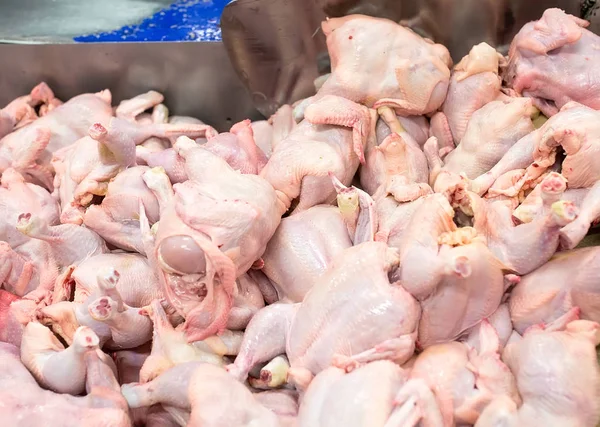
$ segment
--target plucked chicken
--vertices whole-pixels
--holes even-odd
[[[600,251],[595,234],[600,215],[600,77],[594,66],[599,37],[585,29],[588,22],[553,8],[516,34],[506,58],[487,43],[476,44],[454,67],[447,49],[392,21],[358,15],[328,19],[323,25],[332,66],[331,74],[315,81],[316,95],[281,108],[265,121],[242,120],[223,133],[196,118],[170,115],[162,93],[151,90],[113,106],[109,90],[61,101],[44,82],[0,110],[0,426],[160,427],[309,427],[596,426],[600,417],[600,372],[595,347],[600,341]]]

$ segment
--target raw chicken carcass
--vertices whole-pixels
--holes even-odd
[[[406,372],[396,364],[383,360],[369,363],[349,373],[335,367],[328,368],[317,375],[302,398],[298,420],[298,427],[328,426],[369,427],[384,427],[392,425],[415,425],[419,424],[432,427],[443,427],[442,418],[433,393],[422,380],[408,380]]]
[[[146,166],[135,166],[119,173],[108,185],[105,197],[100,205],[91,205],[86,211],[84,217],[84,225],[93,230],[109,243],[119,248],[145,254],[140,228],[139,217],[139,207],[141,202],[144,206],[147,217],[151,224],[156,223],[160,216],[160,203],[155,192],[148,187],[143,179],[145,175],[153,172]],[[170,192],[170,184],[167,179],[163,182],[164,190]]]
[[[90,126],[95,123],[105,123],[109,121],[112,115],[111,102],[112,97],[110,91],[105,90],[95,94],[83,94],[75,97],[49,112],[29,125],[16,130],[0,139],[0,172],[4,172],[8,167],[12,167],[25,175],[28,180],[32,179],[50,189],[52,188],[52,171],[50,163],[52,153],[73,143],[86,135]]]
[[[479,235],[484,236],[490,250],[507,268],[520,275],[530,273],[548,261],[558,249],[561,229],[576,219],[578,214],[578,209],[572,202],[559,200],[551,204],[549,211],[528,223],[514,226],[511,215],[512,201],[495,200],[497,198],[483,199],[473,193],[469,193],[469,199],[470,209],[473,214],[473,226]]]
[[[418,303],[402,286],[390,283],[387,273],[398,265],[399,259],[396,251],[379,242],[367,242],[345,250],[334,259],[331,266],[305,297],[291,323],[286,349],[292,368],[303,369],[315,374],[332,364],[348,368],[357,364],[376,360],[387,359],[402,363],[413,354],[416,329],[420,314]]]
[[[42,218],[28,212],[19,215],[17,226],[18,230],[25,235],[34,239],[41,240],[48,243],[48,249],[57,262],[60,267],[67,267],[71,265],[76,265],[92,256],[108,252],[106,245],[103,239],[93,231],[82,226],[71,224],[50,225]]]
[[[557,320],[554,324],[533,328],[524,334],[522,339],[509,343],[503,354],[503,359],[515,375],[523,404],[519,407],[503,398],[497,400],[488,406],[476,424],[477,427],[496,426],[502,425],[512,427],[531,425],[542,425],[552,427],[596,427],[600,413],[598,398],[600,386],[600,374],[595,347],[599,342],[598,335],[600,326],[596,323],[584,320],[568,321],[577,317],[575,312]]]
[[[272,187],[263,179],[254,175],[243,175],[235,171],[222,159],[196,144],[188,138],[181,137],[174,147],[186,160],[186,171],[191,180],[174,186],[175,195],[161,216],[155,239],[146,252],[156,267],[168,300],[186,320],[185,329],[189,341],[201,340],[225,328],[233,302],[234,280],[248,270],[262,256],[268,241],[275,231],[286,208]],[[152,238],[148,227],[145,235]]]
[[[195,362],[188,362],[169,369],[153,380],[144,384],[129,384],[122,386],[122,392],[130,408],[149,406],[160,403],[170,412],[169,407],[175,407],[182,411],[190,419],[183,424],[192,427],[217,427],[222,425],[279,427],[278,418],[273,412],[261,405],[244,385],[236,381],[221,368],[210,364]]]
[[[371,114],[367,108],[346,99],[331,95],[322,98],[307,108],[305,120],[295,127],[288,136],[277,144],[267,164],[260,174],[270,183],[286,202],[286,208],[299,212],[319,204],[330,203],[335,200],[336,192],[329,176],[331,173],[345,185],[349,185],[356,172],[360,161],[364,161],[365,139],[374,134],[375,124]]]
[[[114,272],[118,272],[118,277],[115,281],[116,287],[125,304],[135,307],[142,307],[148,305],[154,299],[159,299],[164,297],[163,291],[157,278],[147,259],[139,254],[112,252],[91,257],[79,264],[65,280],[74,281],[67,286],[74,286],[74,302],[84,302],[88,296],[95,293],[98,289],[100,281],[106,282],[106,277],[110,277]]]
[[[88,312],[91,318],[97,322],[105,324],[108,328],[110,332],[110,339],[103,345],[107,348],[113,350],[130,349],[135,348],[150,341],[152,337],[153,325],[146,315],[141,314],[139,309],[125,305],[117,291],[114,290],[116,300],[109,296],[103,296],[97,299],[90,301],[88,305]]]
[[[428,120],[426,116],[407,116],[395,115],[402,129],[406,132],[422,147],[428,138],[430,129]],[[382,141],[393,132],[393,131],[387,122],[380,117],[376,125],[376,133],[377,141]],[[389,109],[389,107],[381,107],[385,110]]]
[[[443,161],[443,170],[449,171],[458,174],[462,173],[469,178],[473,179],[488,171],[498,162],[514,143],[534,130],[533,124],[531,120],[531,100],[527,98],[509,98],[505,101],[491,101],[473,113],[468,123],[463,137],[457,147],[446,156]],[[437,176],[438,171],[431,169],[430,174],[434,180]]]
[[[431,294],[421,301],[422,313],[419,325],[418,344],[424,348],[433,345],[455,340],[468,329],[476,325],[489,316],[499,307],[504,290],[504,267],[492,253],[481,238],[474,235],[473,229],[461,228],[455,231],[443,234],[439,238],[441,245],[439,252],[441,279]]]
[[[36,322],[30,322],[24,329],[21,347],[21,359],[23,363],[42,386],[59,393],[68,393],[74,395],[78,395],[84,392],[87,371],[85,357],[87,352],[95,352],[102,361],[112,368],[116,375],[116,369],[111,359],[99,350],[98,346],[99,342],[98,338],[91,329],[83,326],[77,329],[74,335],[73,343],[66,349],[48,328]]]
[[[39,117],[34,109],[41,103],[55,103],[60,102],[54,96],[52,91],[45,82],[42,82],[33,88],[30,94],[18,97],[12,101],[0,110],[0,139],[14,130],[30,123]]]
[[[511,195],[517,194],[527,182],[531,182],[539,178],[550,166],[554,165],[558,148],[562,146],[566,156],[562,163],[561,173],[568,182],[569,188],[587,188],[595,184],[600,178],[600,113],[594,109],[572,102],[564,105],[558,114],[554,115],[538,129],[523,137],[512,146],[492,169],[486,173],[479,176],[471,182],[471,189],[481,195],[489,189],[499,177],[508,172],[519,169],[526,169],[526,174],[511,188]]]
[[[561,230],[561,249],[572,249],[580,243],[588,232],[591,225],[600,218],[600,179],[591,188],[581,203],[581,207],[578,218],[572,222],[564,226]]]
[[[151,305],[143,308],[143,312],[151,318],[154,326],[151,353],[145,361],[139,374],[141,383],[145,383],[157,377],[163,372],[174,366],[193,361],[211,363],[217,365],[224,365],[223,355],[236,355],[241,341],[241,333],[233,333],[225,330],[220,336],[212,336],[202,341],[188,343],[185,336],[184,332],[173,327],[166,314],[159,300],[154,300]]]
[[[527,196],[513,212],[512,216],[515,223],[527,223],[549,212],[553,203],[562,200],[571,202],[579,208],[583,207],[583,202],[590,189],[589,188],[567,189],[567,180],[560,174],[556,172],[549,172],[543,179]],[[576,221],[579,224],[584,224],[586,213],[582,213],[580,209],[579,216],[580,220]]]
[[[22,212],[29,212],[38,216],[49,224],[54,225],[59,223],[60,209],[58,204],[47,190],[37,185],[25,182],[24,177],[14,169],[8,168],[2,175],[0,191],[0,212],[2,212],[2,218],[0,221],[0,239],[6,242],[14,249],[18,249],[19,246],[31,240],[31,239],[17,231],[16,227],[18,222],[19,216]]]
[[[420,115],[436,111],[443,103],[448,87],[452,60],[448,51],[444,46],[425,40],[411,30],[386,19],[376,18],[359,15],[350,15],[345,17],[329,19],[321,24],[327,39],[327,45],[331,61],[332,74],[325,82],[316,95],[315,100],[327,95],[342,96],[353,101],[375,108],[386,106],[394,108],[399,115]]]
[[[214,129],[208,125],[152,123],[145,125],[140,125],[118,118],[112,118],[105,128],[101,123],[96,123],[90,127],[89,136],[84,137],[72,145],[56,152],[52,162],[56,172],[54,187],[60,199],[62,208],[61,221],[81,225],[86,206],[90,204],[94,195],[101,196],[105,195],[110,181],[122,170],[136,164],[136,154],[135,147],[151,137],[174,138],[183,135],[198,137],[213,133]]]
[[[77,295],[81,302],[64,301],[58,298],[59,292],[55,291],[53,297],[53,304],[40,309],[37,314],[38,320],[48,326],[67,343],[72,343],[75,330],[80,326],[88,326],[96,333],[100,340],[100,347],[106,345],[111,349],[133,348],[150,340],[152,333],[152,325],[150,321],[124,302],[118,287],[121,275],[114,268],[103,266],[95,278],[98,283],[89,289],[85,289]],[[72,285],[68,283],[61,283],[56,286],[64,286],[63,295],[70,296],[72,292]],[[72,271],[63,275],[65,282],[72,282]],[[131,292],[126,289],[127,295],[131,297]]]
[[[595,109],[600,108],[598,83],[600,79],[593,61],[596,57],[600,40],[599,36],[585,29],[590,23],[558,9],[554,8],[545,11],[539,20],[525,25],[512,41],[509,52],[509,61],[504,80],[518,93],[534,98],[536,106],[549,117],[557,112],[570,101],[576,101]]]
[[[227,324],[227,329],[234,330],[241,330],[245,329],[250,320],[254,315],[258,311],[265,306],[265,299],[261,289],[263,282],[269,281],[260,270],[251,269],[245,274],[239,277],[236,281],[236,286],[234,289],[233,304]]]
[[[437,137],[441,147],[453,147],[461,142],[473,113],[488,103],[500,96],[501,80],[498,74],[498,67],[501,56],[495,49],[486,43],[480,43],[472,48],[467,56],[463,57],[461,61],[454,67],[451,77],[447,95],[440,112],[434,114],[431,119],[431,135]]]
[[[41,388],[20,361],[19,349],[9,344],[0,343],[0,399],[3,403],[3,409],[0,415],[0,422],[4,425],[18,427],[26,427],[42,425],[52,425],[66,427],[79,427],[83,425],[89,427],[131,427],[127,404],[119,391],[119,385],[111,368],[96,351],[89,351],[84,355],[86,396],[78,397],[67,394],[58,394]]]
[[[402,126],[396,115],[387,107],[380,107],[379,113],[391,131],[382,141],[371,136],[367,139],[367,145],[365,151],[366,163],[360,167],[360,181],[365,190],[376,199],[393,185],[393,179],[399,176],[406,178],[409,183],[427,183],[429,174],[427,160],[420,146]]]
[[[558,253],[549,261],[536,270],[522,277],[520,281],[510,294],[509,306],[514,327],[516,331],[522,334],[529,327],[539,323],[552,322],[574,307],[579,307],[581,318],[600,322],[599,282],[600,272],[600,247],[589,247],[565,252]]]
[[[445,233],[456,230],[456,225],[453,221],[454,211],[445,196],[441,194],[433,194],[424,197],[418,205],[412,205],[408,208],[414,210],[402,234],[402,238],[398,239],[400,260],[400,266],[398,272],[394,273],[399,279],[402,286],[412,295],[419,300],[423,300],[432,293],[444,275],[446,264],[439,256],[439,237]],[[429,268],[422,268],[425,264]]]
[[[305,297],[301,304],[279,304],[266,307],[256,314],[246,329],[240,352],[234,363],[227,368],[237,378],[244,380],[252,367],[285,352],[289,358],[291,366],[289,377],[300,389],[304,388],[312,376],[333,364],[349,370],[361,363],[377,360],[386,359],[403,362],[413,354],[420,308],[414,298],[400,286],[390,283],[388,272],[398,265],[399,260],[396,251],[379,242],[367,242],[347,249],[336,256],[327,272],[319,279]]]
[[[204,147],[208,150],[222,158],[235,170],[248,174],[258,174],[264,167],[267,162],[266,155],[258,146],[255,140],[253,131],[250,120],[245,120],[232,126],[230,132],[221,133],[208,140]]]
[[[245,120],[234,125],[229,132],[224,132],[219,134],[207,133],[208,139],[202,145],[207,149],[223,159],[234,169],[244,173],[258,174],[267,162],[267,157],[255,140],[253,127],[249,120]],[[185,160],[172,148],[151,152],[147,150],[138,150],[137,155],[142,158],[144,163],[151,167],[163,167],[173,184],[186,181],[188,177],[185,171]],[[197,143],[201,138],[196,138]]]
[[[488,322],[483,321],[479,333],[480,349],[476,350],[462,343],[456,342],[450,342],[429,347],[418,355],[410,371],[410,378],[423,380],[434,393],[444,421],[444,425],[449,427],[454,425],[471,424],[475,422],[479,414],[494,397],[505,395],[515,402],[520,403],[515,379],[512,374],[500,359],[498,337],[495,330]]]
[[[406,185],[396,187],[393,195],[388,195],[375,201],[378,223],[375,240],[380,241],[387,242],[389,246],[397,248],[400,246],[405,232],[414,212],[418,209],[421,203],[425,200],[425,196],[433,192],[428,185],[412,184],[405,183]]]
[[[0,342],[11,344],[20,348],[24,328],[27,324],[35,319],[35,314],[37,307],[36,302],[31,300],[23,299],[7,291],[0,289]]]

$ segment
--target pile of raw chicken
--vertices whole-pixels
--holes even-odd
[[[44,82],[0,111],[0,280],[0,426],[375,426],[595,426],[600,414],[600,376],[595,347],[600,341],[600,247],[576,248],[600,216],[600,110],[600,38],[586,29],[587,22],[556,9],[548,9],[538,21],[526,24],[513,40],[507,59],[482,42],[453,67],[448,50],[393,22],[356,15],[323,22],[333,73],[316,81],[317,95],[280,109],[270,120],[238,123],[222,134],[195,118],[169,115],[161,94],[152,91],[112,106],[110,91],[80,95],[62,103]]]

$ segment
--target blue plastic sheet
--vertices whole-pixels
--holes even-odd
[[[219,26],[221,13],[229,0],[180,0],[136,25],[125,26],[114,31],[80,36],[73,39],[77,42],[133,42],[156,41],[221,41],[221,31]]]

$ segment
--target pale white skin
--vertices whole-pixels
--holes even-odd
[[[377,111],[381,116],[375,130],[375,138],[371,137],[367,139],[367,144],[365,150],[365,164],[360,167],[360,179],[362,188],[375,198],[387,189],[393,177],[399,175],[405,177],[409,183],[424,183],[428,181],[429,170],[426,158],[421,148],[425,141],[419,142],[413,137],[409,130],[404,128],[406,121],[395,115],[389,107],[383,107]]]
[[[398,425],[406,425],[412,422],[420,422],[426,426],[442,426],[442,418],[433,394],[422,381],[407,382],[407,373],[397,365],[388,361],[374,361],[348,373],[341,369],[333,367],[324,370],[315,377],[303,397],[298,416],[298,427],[321,426],[336,426],[341,424],[347,426],[369,426],[380,427]]]
[[[512,319],[515,330],[522,333],[529,327],[539,323],[553,321],[564,314],[573,307],[579,307],[582,318],[600,322],[600,302],[597,289],[598,278],[600,274],[598,263],[600,256],[600,251],[598,247],[589,247],[560,253],[556,255],[544,265],[531,273],[522,277],[520,282],[511,293],[509,304]]]
[[[585,198],[581,201],[579,213],[578,217],[572,222],[564,226],[561,230],[561,247],[564,249],[572,249],[581,242],[589,230],[592,223],[600,217],[600,180],[593,185],[585,195]]]
[[[445,196],[441,194],[433,194],[424,197],[419,206],[415,210],[406,226],[399,244],[400,264],[400,271],[399,275],[402,285],[416,298],[421,300],[431,294],[437,284],[441,279],[443,272],[442,263],[438,256],[438,237],[444,233],[455,230],[457,225],[453,222],[454,211]],[[428,269],[423,269],[421,266],[424,262],[432,266]]]
[[[95,231],[108,242],[120,248],[144,254],[139,222],[139,206],[141,202],[144,206],[150,224],[157,222],[160,215],[160,205],[155,194],[146,184],[143,179],[144,174],[150,170],[147,166],[135,166],[119,173],[107,186],[106,195],[101,204],[88,207],[83,218],[85,226]]]
[[[114,318],[127,318],[135,324],[136,319],[140,338],[144,337],[148,338],[149,333],[147,324],[145,333],[136,312],[131,312],[131,308],[125,304],[117,286],[120,281],[120,273],[113,268],[105,265],[98,270],[95,280],[96,284],[89,294],[85,296],[81,302],[61,301],[55,300],[53,304],[40,309],[37,315],[40,322],[51,327],[54,332],[59,335],[69,344],[73,342],[74,333],[79,326],[87,326],[95,332],[99,339],[100,348],[108,342],[113,346],[111,327],[115,326]],[[120,331],[115,334],[124,341]],[[125,329],[131,329],[131,325],[124,324]],[[129,310],[129,314],[121,315],[121,314]],[[112,349],[121,349],[117,347]],[[134,340],[138,339],[137,335]]]
[[[52,153],[73,143],[86,135],[90,126],[95,123],[106,123],[110,120],[112,113],[110,102],[112,97],[109,91],[105,90],[96,94],[82,94],[71,99],[34,122],[7,135],[0,140],[0,170],[4,170],[11,165],[20,171],[34,177],[39,181],[43,181],[47,188],[52,189],[50,162]],[[42,131],[49,133],[44,144],[35,134]]]
[[[469,178],[475,178],[491,169],[511,146],[521,138],[534,130],[530,116],[531,112],[531,100],[526,98],[510,98],[505,101],[491,101],[478,110],[474,112],[469,121],[463,137],[456,149],[451,152],[445,157],[443,169],[455,173],[464,173]]]
[[[50,225],[43,219],[30,213],[24,213],[19,216],[17,228],[20,232],[34,239],[42,240],[48,243],[52,255],[56,260],[59,266],[66,267],[77,264],[92,256],[108,252],[105,242],[100,236],[90,229],[73,224]]]
[[[358,15],[350,15],[340,18],[329,19],[322,24],[323,31],[327,37],[327,44],[331,59],[332,71],[331,75],[319,90],[315,98],[330,94],[341,96],[371,107],[390,106],[403,115],[419,115],[435,111],[443,102],[448,88],[451,60],[448,50],[441,45],[429,43],[412,31],[389,20]]]
[[[487,404],[495,397],[504,395],[514,402],[520,402],[514,377],[506,365],[500,360],[498,335],[489,322],[483,321],[478,331],[479,349],[474,349],[463,343],[453,342],[431,346],[417,356],[410,370],[410,377],[424,380],[434,392],[446,426],[459,425],[465,423],[473,423]]]
[[[157,272],[164,285],[169,302],[186,318],[186,328],[189,341],[201,340],[225,328],[233,300],[235,278],[242,275],[259,259],[286,209],[278,194],[269,183],[259,176],[241,174],[230,167],[224,160],[203,148],[188,138],[180,137],[174,147],[186,159],[186,170],[190,180],[174,186],[175,194],[171,200],[166,200],[155,239],[147,251],[156,264]],[[182,251],[180,246],[172,242],[187,240],[194,251]],[[206,289],[207,299],[200,292],[201,287]],[[204,265],[196,272],[200,262]],[[215,274],[218,279],[218,286],[215,281]]]
[[[52,334],[49,328],[35,322],[31,322],[24,329],[21,347],[21,359],[24,364],[42,385],[56,392],[76,395],[80,394],[85,390],[86,368],[84,357],[86,352],[91,351],[96,352],[107,363],[114,365],[108,357],[98,349],[98,338],[90,328],[84,327],[78,328],[74,336],[73,344],[66,349],[62,345]]]
[[[331,206],[315,206],[307,210],[283,219],[267,246],[266,250],[262,257],[264,261],[263,271],[276,288],[280,300],[295,302],[301,302],[308,291],[314,286],[318,279],[326,270],[335,256],[352,245],[346,226],[338,208]]]
[[[567,188],[567,180],[560,174],[556,172],[549,172],[543,179],[540,184],[535,186],[533,189],[513,212],[512,216],[514,221],[520,223],[527,223],[532,221],[533,219],[550,211],[552,203],[561,200],[565,200],[571,202],[580,209],[578,217],[574,222],[578,225],[571,226],[579,231],[573,234],[573,241],[576,241],[575,236],[580,236],[580,229],[585,222],[587,214],[585,212],[592,206],[586,203],[586,208],[582,213],[583,203],[590,189],[589,188],[571,189]],[[561,232],[561,241],[564,236],[571,233]],[[590,203],[595,196],[590,196]],[[572,229],[570,227],[564,229]]]
[[[71,276],[75,283],[75,302],[84,302],[90,294],[94,293],[98,288],[98,273],[108,268],[112,268],[120,273],[116,287],[124,302],[133,307],[142,307],[148,305],[154,299],[161,298],[165,296],[159,282],[147,259],[139,254],[127,253],[107,253],[88,258],[74,269]]]
[[[198,361],[220,365],[224,364],[223,356],[237,354],[242,337],[241,333],[226,331],[220,336],[212,336],[203,341],[188,343],[185,336],[184,332],[173,327],[159,301],[155,299],[150,306],[143,309],[154,324],[151,353],[145,361],[139,373],[140,377],[140,382],[145,383],[155,378],[171,367],[188,362]]]
[[[477,427],[534,425],[540,422],[548,426],[587,426],[592,427],[597,424],[600,408],[597,397],[600,389],[600,375],[595,348],[598,343],[598,323],[582,320],[566,321],[560,320],[558,327],[547,325],[545,330],[541,328],[533,328],[522,337],[509,344],[503,354],[503,359],[515,375],[523,404],[519,407],[503,399],[497,400],[486,409],[476,424]]]
[[[568,182],[570,188],[589,188],[600,178],[597,165],[600,158],[600,137],[599,112],[575,102],[569,102],[563,106],[559,112],[553,116],[538,129],[525,136],[515,143],[494,166],[487,172],[474,179],[471,183],[471,189],[481,195],[485,193],[499,177],[508,172],[518,169],[526,169],[525,176],[514,185],[514,194],[518,193],[525,183],[533,181],[538,178],[551,166],[555,163],[557,147],[561,145],[567,156],[563,161],[561,173]]]
[[[150,382],[145,384],[127,384],[122,387],[122,392],[130,407],[135,408],[154,405],[160,402],[165,408],[174,407],[191,413],[190,425],[200,425],[219,426],[219,420],[226,420],[234,425],[247,425],[251,426],[254,421],[258,421],[257,425],[278,426],[277,416],[254,399],[250,391],[221,368],[208,364],[197,362],[188,362],[174,367],[166,371]]]
[[[316,374],[333,363],[347,368],[358,363],[382,359],[396,360],[401,363],[409,358],[414,350],[415,331],[420,314],[420,308],[414,298],[400,286],[390,283],[387,273],[399,262],[396,252],[380,242],[367,242],[348,249],[335,258],[330,269],[319,280],[304,299],[293,318],[287,339],[286,352],[293,368],[299,368]]]
[[[26,182],[23,176],[14,169],[10,168],[3,172],[1,181],[0,194],[0,212],[2,213],[0,223],[0,239],[7,245],[3,251],[4,268],[10,267],[11,271],[3,274],[11,274],[12,278],[7,279],[7,286],[19,295],[23,295],[27,292],[35,291],[29,298],[38,301],[47,298],[57,276],[57,267],[56,260],[49,244],[43,241],[34,239],[19,232],[16,227],[21,213],[30,212],[38,216],[51,225],[58,224],[59,206],[47,190],[40,186]]]
[[[501,96],[500,90],[501,80],[498,74],[498,68],[499,56],[495,49],[485,43],[481,43],[472,48],[470,52],[454,67],[450,80],[447,96],[439,112],[434,115],[431,120],[431,135],[437,137],[441,147],[451,147],[461,142],[473,113],[491,101]]]
[[[596,67],[589,61],[595,59],[600,39],[597,35],[585,29],[590,23],[572,15],[565,14],[561,9],[547,9],[539,20],[525,25],[512,41],[509,52],[509,61],[505,80],[519,93],[534,98],[542,111],[548,116],[553,115],[569,101],[576,101],[594,108],[599,108],[598,96]]]
[[[497,258],[504,263],[506,267],[518,274],[527,274],[546,263],[554,254],[559,246],[560,229],[577,218],[578,210],[570,201],[558,201],[552,204],[550,210],[529,223],[514,226],[511,216],[512,202],[495,198],[487,199],[481,199],[477,195],[470,193],[470,205],[474,215],[474,226],[478,234],[486,237],[487,245]]]
[[[363,156],[366,139],[372,132],[374,125],[369,111],[366,107],[336,96],[328,96],[307,107],[306,118],[291,131],[275,148],[267,164],[260,174],[277,190],[287,207],[299,212],[319,204],[330,203],[335,200],[336,193],[329,176],[331,172],[346,186],[350,184]],[[297,206],[291,204],[297,198]],[[353,132],[347,127],[354,127]]]
[[[66,394],[59,394],[41,388],[19,359],[19,349],[9,344],[0,343],[0,364],[2,371],[0,382],[1,388],[0,394],[2,400],[9,409],[2,412],[0,420],[4,425],[29,426],[48,424],[69,427],[84,426],[97,427],[128,427],[132,425],[129,418],[127,404],[119,392],[119,386],[112,369],[93,351],[87,352],[84,358],[86,374],[85,384],[88,394],[84,397],[77,397]]]
[[[419,326],[419,344],[423,347],[455,340],[461,334],[492,314],[499,306],[504,292],[503,267],[481,240],[475,238],[472,242],[454,247],[443,246],[440,250],[443,266],[443,277],[432,294],[422,301],[422,314]]]
[[[106,324],[110,330],[110,338],[105,344],[105,348],[115,350],[135,348],[150,341],[152,336],[153,324],[147,317],[139,313],[140,309],[127,306],[113,299],[109,296],[103,296],[89,303],[88,308],[88,312],[92,319]]]

